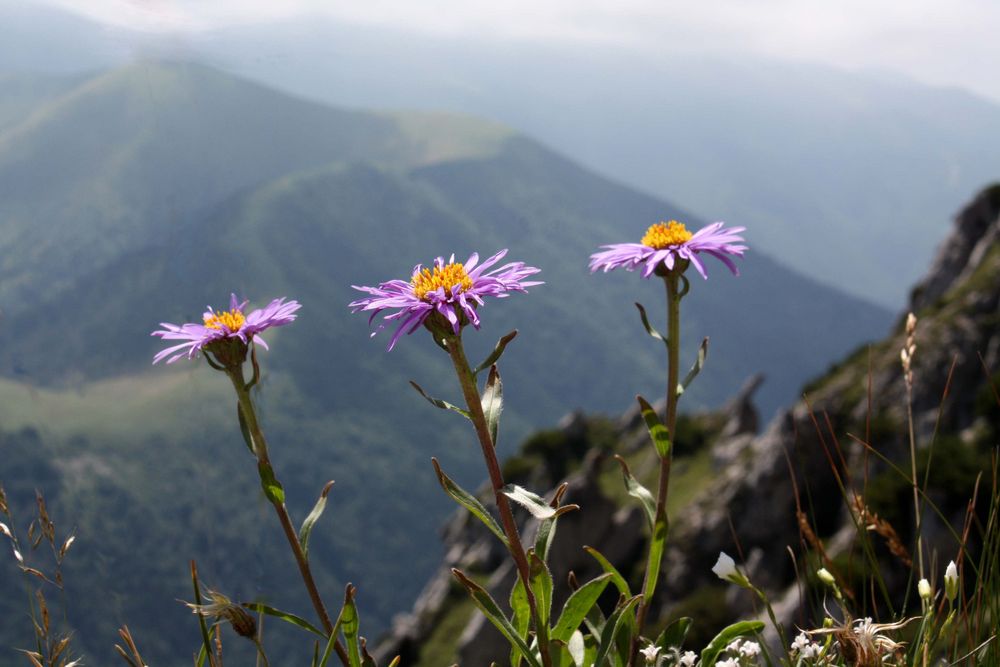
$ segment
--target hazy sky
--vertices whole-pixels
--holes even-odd
[[[711,0],[680,2],[668,0],[421,0],[89,0],[29,0],[55,4],[105,22],[152,32],[210,31],[238,24],[314,18],[319,14],[339,21],[445,35],[510,40],[594,42],[657,51],[679,51],[728,56],[747,54],[823,63],[850,68],[870,68],[894,71],[927,83],[962,86],[1000,102],[1000,2],[993,0]]]

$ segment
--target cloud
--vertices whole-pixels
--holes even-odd
[[[698,3],[661,0],[508,0],[504,2],[473,0],[368,0],[364,2],[332,2],[325,0],[91,0],[84,4],[75,0],[45,0],[104,22],[147,32],[192,32],[220,30],[240,25],[323,17],[339,22],[386,27],[429,34],[507,40],[589,43],[662,51],[731,55],[745,54],[819,62],[842,67],[896,70],[924,82],[965,86],[1000,100],[1000,81],[995,75],[995,63],[1000,62],[1000,40],[995,39],[1000,20],[1000,4],[992,0],[908,0],[904,2],[875,2],[865,0],[711,0]]]

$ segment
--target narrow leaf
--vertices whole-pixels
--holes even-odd
[[[527,641],[531,618],[530,608],[523,583],[518,576],[511,591],[510,602],[512,613],[512,623],[518,635]],[[522,654],[516,645],[512,645],[510,658],[512,667],[519,667],[522,661]]]
[[[668,532],[668,521],[665,515],[654,522],[647,562],[646,586],[642,593],[650,600],[655,590],[662,562],[665,545]]]
[[[340,623],[346,642],[350,667],[361,667],[361,662],[359,638],[359,617],[354,599],[356,588],[349,583],[345,590],[345,598],[340,618]]]
[[[685,377],[677,387],[677,395],[680,396],[688,387],[701,371],[704,365],[707,356],[708,348],[709,338],[705,336],[699,348],[696,360],[694,364]]]
[[[450,410],[462,415],[463,416],[468,419],[470,418],[469,413],[465,410],[457,406],[442,400],[429,396],[420,385],[413,381],[410,381],[411,386],[426,400],[433,405],[441,409]]]
[[[440,484],[447,494],[481,521],[505,546],[509,543],[502,529],[483,504],[474,496],[460,487],[443,472],[436,458],[431,458]]]
[[[502,391],[502,384],[497,367],[492,365],[481,400],[482,407],[493,445],[497,447],[497,442],[500,416],[503,408]]]
[[[557,641],[549,641],[549,655],[552,667],[574,667],[575,661],[565,642]]]
[[[639,500],[645,510],[651,529],[655,523],[656,507],[656,502],[651,492],[638,482],[631,473],[627,464],[623,458],[615,454],[615,458],[621,466],[624,480],[629,495]]]
[[[537,611],[540,617],[539,622],[547,627],[550,619],[552,603],[553,581],[549,570],[544,561],[533,551],[529,551],[529,577],[531,588],[535,598]]]
[[[615,644],[616,638],[621,629],[626,625],[625,617],[630,615],[633,607],[642,599],[642,595],[637,595],[618,607],[608,619],[601,634],[600,642],[598,647],[597,656],[594,663],[594,667],[601,667]]]
[[[671,649],[681,649],[688,632],[692,624],[692,618],[688,617],[682,617],[669,624],[659,636],[654,643],[665,654]]]
[[[526,661],[532,667],[541,667],[540,663],[524,640],[518,635],[516,630],[487,591],[465,576],[460,570],[453,568],[452,573],[469,593],[474,603],[504,636],[513,645],[519,650]]]
[[[628,598],[633,596],[626,581],[616,568],[598,551],[592,547],[584,546],[585,551],[598,561],[604,571],[612,575],[611,580],[621,594]]]
[[[744,636],[752,636],[762,631],[765,625],[762,621],[743,621],[731,625],[722,630],[705,648],[701,654],[700,665],[711,667],[715,665],[718,656],[734,639]]]
[[[210,667],[214,666],[214,661],[211,657],[212,655],[211,644],[207,627],[203,614],[197,614],[202,640],[201,652],[195,663],[200,667],[207,657]],[[202,604],[202,601],[195,560],[190,560],[190,568],[195,602],[198,606]]]
[[[321,637],[326,638],[326,634],[299,616],[281,610],[259,602],[244,602],[239,604],[245,608],[255,612],[265,614],[277,618]]]
[[[238,401],[237,405],[238,417],[240,430],[245,443],[248,449],[252,455],[256,456],[256,451],[252,435],[249,429],[248,423],[241,405]]]
[[[319,497],[310,513],[304,520],[299,531],[299,540],[304,554],[308,559],[308,544],[311,532],[315,523],[318,521],[325,509],[328,494],[334,483],[331,479],[323,488]]]
[[[573,593],[565,602],[560,616],[551,633],[551,638],[555,640],[567,641],[572,648],[572,637],[586,617],[588,612],[595,604],[613,577],[613,573],[607,572],[589,581]]]
[[[647,333],[652,337],[663,342],[665,345],[669,346],[669,343],[666,337],[665,337],[651,325],[648,319],[647,314],[644,308],[640,303],[636,302],[635,305],[638,310],[644,327]]]
[[[276,478],[272,467],[268,464],[262,461],[258,461],[258,469],[261,481],[263,491],[269,501],[275,504],[283,504],[285,498],[283,488]]]
[[[501,338],[498,342],[493,352],[480,364],[473,371],[474,376],[478,375],[482,371],[492,366],[498,361],[505,350],[506,346],[517,336],[518,330],[513,330]]]
[[[505,495],[512,500],[527,509],[530,514],[537,519],[544,520],[560,515],[577,508],[577,506],[569,505],[558,508],[553,508],[542,498],[536,494],[521,487],[513,484],[508,484],[501,490]]]
[[[671,447],[671,442],[669,430],[661,421],[655,410],[649,402],[641,396],[637,396],[637,401],[640,407],[641,413],[646,424],[649,433],[657,452],[661,458],[665,458],[670,455]]]

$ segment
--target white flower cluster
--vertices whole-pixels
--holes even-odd
[[[818,643],[811,641],[806,632],[800,632],[792,642],[791,647],[793,654],[797,654],[806,659],[810,659],[818,657],[822,649]]]
[[[697,655],[692,651],[686,651],[679,661],[679,665],[682,667],[693,667],[696,663],[697,659]]]

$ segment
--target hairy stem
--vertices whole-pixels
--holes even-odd
[[[470,416],[479,440],[500,515],[502,527],[507,538],[509,550],[515,564],[524,587],[543,663],[547,667],[552,667],[548,649],[548,626],[540,621],[536,600],[530,585],[530,574],[528,560],[519,535],[508,498],[503,492],[504,482],[493,442],[482,406],[479,390],[474,376],[465,354],[460,335],[451,335],[444,340],[456,371]]]
[[[284,502],[274,499],[270,499],[297,564],[300,573],[315,610],[320,619],[325,631],[329,635],[333,633],[334,627],[314,580],[308,560],[303,550]],[[259,469],[269,469],[273,472],[269,457],[266,441],[259,422],[241,366],[237,366],[227,369],[227,373],[231,380],[238,397],[239,405],[247,424],[253,443],[254,453],[257,458]],[[340,660],[345,666],[349,665],[349,658],[345,649],[338,638],[335,643],[335,649]]]
[[[677,412],[678,393],[680,334],[680,304],[681,296],[679,292],[680,275],[672,272],[664,277],[667,295],[668,323],[667,347],[668,353],[666,404],[666,425],[671,441],[674,437]],[[659,479],[656,500],[654,526],[660,522],[669,525],[666,509],[673,453],[673,445],[666,456],[660,456]],[[637,630],[632,640],[629,663],[629,667],[636,664],[639,648],[639,641],[652,600],[652,595],[643,597],[636,612]],[[656,581],[650,581],[649,558],[642,588],[643,591],[655,589]],[[652,552],[654,536],[651,532],[649,548]]]

